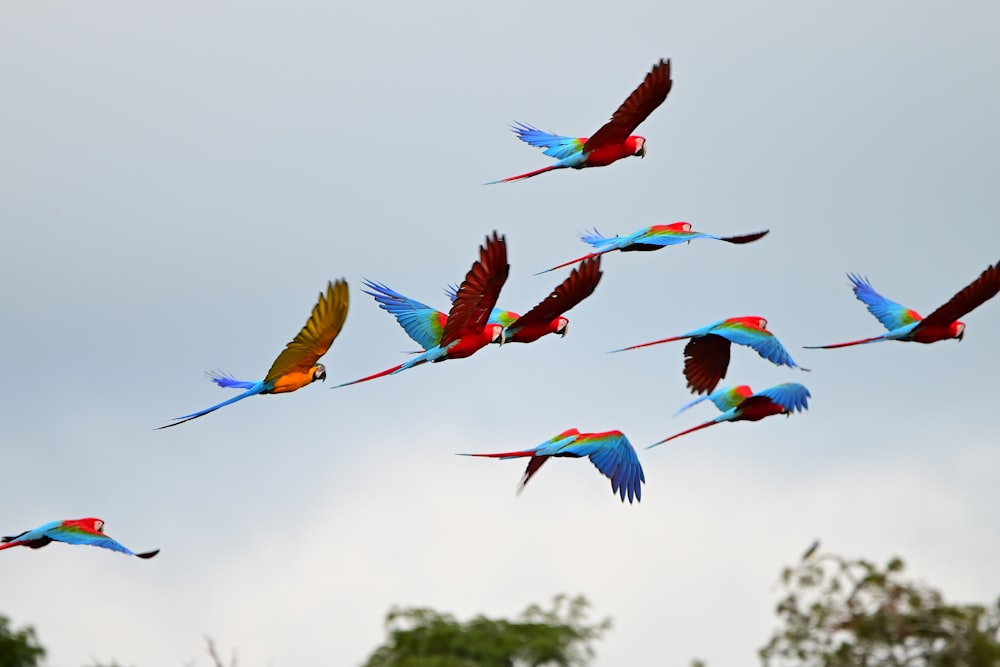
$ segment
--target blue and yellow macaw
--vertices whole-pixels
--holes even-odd
[[[158,428],[168,428],[194,419],[251,396],[259,394],[277,394],[295,391],[315,381],[327,379],[325,365],[316,362],[326,353],[341,330],[346,319],[349,305],[349,285],[343,278],[335,282],[328,282],[326,293],[321,293],[308,321],[299,333],[277,357],[264,379],[259,381],[242,381],[220,372],[208,372],[208,377],[220,387],[244,389],[244,393],[205,409],[177,418],[175,422]]]

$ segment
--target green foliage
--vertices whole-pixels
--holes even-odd
[[[557,665],[561,667],[585,666],[594,655],[591,643],[611,627],[610,618],[592,625],[586,622],[587,601],[582,597],[570,598],[559,596],[554,599],[552,609],[548,611],[532,604],[517,620],[491,619],[480,615],[465,623],[457,621],[453,616],[422,608],[391,609],[385,620],[387,641],[370,656],[364,667],[501,667]]]
[[[9,619],[0,615],[0,667],[36,667],[45,655],[45,649],[37,643],[33,628],[29,627],[16,631],[11,630]]]
[[[863,560],[849,561],[828,553],[794,568],[786,568],[781,577],[787,595],[779,602],[776,612],[783,625],[760,652],[763,666],[832,667],[1000,667],[1000,600],[990,606],[948,604],[938,591],[920,583],[903,579],[904,563],[900,558],[892,558],[883,569]]]

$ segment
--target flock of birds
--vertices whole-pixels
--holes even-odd
[[[694,231],[688,221],[646,227],[628,235],[605,237],[595,230],[581,236],[595,251],[539,273],[579,264],[549,295],[524,315],[495,307],[509,272],[506,238],[494,231],[480,248],[478,257],[461,283],[446,290],[452,303],[446,314],[376,282],[366,280],[364,293],[373,297],[421,348],[404,362],[368,376],[336,386],[343,387],[395,374],[423,364],[468,357],[490,344],[531,343],[548,334],[566,335],[569,322],[565,314],[594,292],[602,276],[601,256],[610,252],[652,251],[702,238],[743,245],[763,238],[768,231],[725,237]],[[681,408],[678,413],[708,399],[722,412],[713,419],[651,444],[649,448],[721,422],[757,421],[775,415],[807,410],[810,391],[800,383],[788,382],[755,393],[747,384],[716,389],[728,370],[732,344],[747,346],[775,365],[800,368],[761,316],[727,318],[678,335],[613,351],[620,352],[684,339],[684,374],[689,389],[699,397]],[[670,60],[660,60],[608,121],[589,138],[555,135],[518,122],[512,128],[518,138],[557,160],[546,167],[486,184],[516,181],[557,169],[607,166],[629,156],[645,157],[646,138],[630,134],[665,100],[672,87]],[[244,390],[240,394],[203,410],[187,414],[160,428],[169,428],[198,418],[253,395],[290,393],[328,376],[321,360],[343,328],[349,305],[349,285],[342,279],[327,284],[304,327],[277,357],[262,381],[242,381],[221,372],[208,375],[219,387]],[[1000,293],[1000,261],[926,317],[879,294],[865,277],[849,273],[855,295],[885,328],[886,333],[847,342],[811,347],[836,348],[891,340],[926,343],[963,338],[965,324],[958,319]],[[519,491],[550,457],[589,458],[623,501],[639,501],[645,477],[634,447],[620,430],[588,434],[571,428],[528,450],[464,455],[504,459],[525,457],[529,459]],[[103,533],[104,521],[94,518],[51,522],[14,536],[3,537],[0,550],[16,546],[40,548],[54,541],[98,546],[141,558],[155,557],[159,550],[135,553]]]

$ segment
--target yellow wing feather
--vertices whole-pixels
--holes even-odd
[[[277,357],[267,374],[264,382],[271,382],[291,372],[308,372],[327,351],[341,330],[347,315],[349,304],[349,288],[345,279],[338,279],[336,283],[328,282],[326,293],[321,293],[308,321],[298,334]]]

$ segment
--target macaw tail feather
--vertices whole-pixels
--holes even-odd
[[[539,275],[581,262],[603,254],[608,251],[595,252],[563,263],[548,269],[536,273],[533,275]]]
[[[531,450],[526,450],[524,451],[519,451],[499,453],[463,453],[457,454],[464,456],[483,457],[503,459],[517,458],[531,456],[535,456],[535,451]]]
[[[211,371],[206,373],[206,376],[220,387],[227,388],[231,388],[250,389],[257,383],[252,381],[241,381],[222,371]]]
[[[802,346],[806,349],[831,349],[876,342],[880,342],[886,340],[891,340],[887,336],[883,335],[864,339],[841,343],[821,346]]]
[[[679,437],[708,427],[722,422],[719,421],[709,421],[681,432],[673,435],[650,445],[645,449],[650,449],[659,445],[675,439]]]
[[[690,336],[678,336],[667,338],[631,346],[610,351],[609,353],[614,353],[646,347],[668,342],[672,342],[688,338]]]
[[[134,555],[139,558],[143,559],[147,559],[151,558],[155,556],[159,553],[160,549],[156,549],[151,551],[139,553],[135,553]]]
[[[157,428],[156,430],[160,430],[172,427],[200,417],[210,413],[251,396],[256,395],[264,391],[265,387],[265,383],[261,381],[252,384],[244,393],[210,407],[203,410],[176,418],[174,422]]]
[[[408,368],[419,365],[427,361],[426,358],[421,359],[417,358],[403,363],[372,375],[356,380],[340,384],[331,388],[333,389],[360,383],[365,382],[385,376],[397,373]]]
[[[484,183],[486,185],[511,182],[532,177],[552,170],[560,168],[560,166],[550,165],[540,169],[522,174],[506,178]]]

